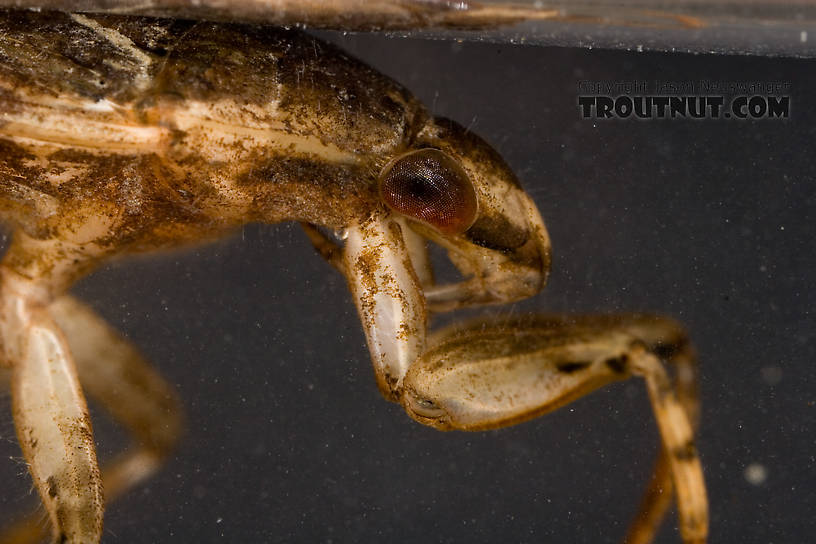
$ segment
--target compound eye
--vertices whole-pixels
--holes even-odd
[[[428,224],[445,234],[459,234],[467,230],[475,221],[478,208],[475,190],[464,169],[450,156],[436,149],[422,149],[402,156],[386,166],[380,177],[380,192],[382,200],[394,211]]]

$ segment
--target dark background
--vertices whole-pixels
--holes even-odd
[[[688,326],[701,358],[703,414],[699,446],[709,487],[712,543],[798,543],[812,539],[816,488],[814,472],[814,331],[813,302],[815,167],[811,146],[816,134],[816,63],[784,59],[637,53],[391,39],[378,35],[334,36],[330,38],[407,86],[437,113],[454,118],[491,142],[508,160],[538,204],[553,239],[554,267],[549,286],[539,297],[515,306],[515,311],[651,311],[673,315]],[[359,323],[343,280],[315,254],[296,225],[249,226],[235,237],[212,246],[112,264],[76,286],[76,291],[134,341],[177,389],[186,408],[187,432],[173,458],[157,476],[108,508],[104,542],[619,542],[634,513],[657,451],[658,438],[643,384],[638,380],[614,385],[545,417],[512,428],[484,433],[441,433],[417,424],[378,395]],[[579,118],[577,83],[581,79],[608,81],[657,78],[668,80],[782,81],[792,83],[790,120],[738,121],[734,120],[594,121]],[[0,522],[7,522],[36,505],[8,415],[0,424]],[[124,436],[96,409],[97,442],[104,459],[124,445]],[[679,542],[673,513],[667,520],[658,542]],[[748,465],[765,467],[767,478],[757,486],[745,476]]]

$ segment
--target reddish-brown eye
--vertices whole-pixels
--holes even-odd
[[[386,167],[380,178],[380,191],[383,201],[392,209],[402,214],[426,223],[446,234],[458,234],[468,229],[475,220],[478,206],[474,187],[462,167],[448,155],[436,149],[422,149],[403,156]]]

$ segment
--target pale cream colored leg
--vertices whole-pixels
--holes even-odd
[[[0,335],[5,363],[13,369],[11,383],[13,412],[18,439],[38,491],[51,520],[53,540],[57,542],[96,543],[101,538],[103,507],[102,481],[97,463],[90,418],[67,341],[47,310],[53,295],[70,282],[71,267],[64,262],[62,254],[56,251],[37,252],[37,247],[22,244],[18,238],[7,253],[0,268]]]
[[[349,288],[362,323],[380,391],[389,400],[397,400],[403,376],[423,351],[426,335],[427,315],[422,288],[410,260],[410,254],[404,240],[401,225],[388,213],[378,209],[363,221],[347,228],[342,262]]]
[[[405,220],[398,220],[407,251],[410,257],[409,261],[422,287],[429,287],[434,285],[434,276],[426,241],[423,237],[413,231],[405,224]],[[342,261],[343,248],[329,238],[313,225],[306,223],[300,223],[303,229],[313,246],[324,259],[345,276],[345,268]]]
[[[428,241],[410,228],[405,219],[399,219],[403,237],[410,258],[410,262],[421,285],[426,289],[435,285],[434,274],[428,250]]]
[[[134,435],[135,445],[102,467],[102,475],[106,498],[110,502],[151,475],[161,464],[176,443],[182,427],[181,409],[172,389],[143,359],[135,348],[90,308],[72,296],[65,295],[49,306],[49,312],[64,333],[75,361],[80,380],[88,394]],[[38,542],[43,537],[41,524],[34,517],[20,521],[0,536],[0,544],[20,544]]]
[[[147,363],[136,349],[89,307],[72,296],[62,296],[48,309],[66,336],[77,366],[80,379],[89,396],[99,402],[118,422],[122,423],[135,438],[135,446],[104,467],[103,475],[106,497],[112,500],[131,487],[139,483],[155,471],[175,446],[182,428],[181,409],[175,393],[162,377]]]
[[[681,533],[686,544],[705,543],[707,532],[707,500],[701,465],[694,446],[692,420],[696,419],[697,405],[692,355],[681,328],[671,320],[646,316],[599,316],[595,317],[541,316],[542,317],[499,321],[479,321],[435,334],[422,358],[410,368],[405,378],[401,401],[409,415],[420,422],[442,429],[478,430],[501,427],[536,417],[566,404],[610,382],[638,375],[645,379],[666,455],[665,465],[659,465],[653,480],[667,489],[646,502],[633,534],[643,542],[650,541],[670,501],[666,499],[672,488],[662,470],[670,473],[677,496]],[[661,353],[677,365],[678,394],[655,353]]]

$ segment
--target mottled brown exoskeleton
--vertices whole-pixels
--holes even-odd
[[[538,416],[610,382],[635,375],[645,378],[663,443],[662,453],[640,514],[629,533],[629,542],[649,542],[675,491],[683,539],[687,544],[706,541],[707,497],[692,434],[697,415],[694,354],[681,328],[669,319],[646,316],[531,317],[523,320],[474,322],[427,336],[428,314],[476,305],[509,302],[533,295],[543,287],[550,264],[550,242],[539,212],[502,159],[483,141],[451,121],[433,118],[404,88],[332,47],[298,31],[170,20],[12,11],[0,13],[0,213],[14,235],[0,267],[0,336],[3,365],[10,369],[14,417],[19,441],[51,523],[55,542],[98,543],[102,531],[103,491],[109,500],[154,472],[172,446],[180,426],[173,393],[128,344],[87,307],[65,293],[72,284],[107,259],[216,238],[250,222],[300,221],[319,252],[346,277],[363,325],[380,391],[420,422],[441,429],[479,430],[504,426]],[[80,383],[135,434],[136,446],[99,471],[88,412]],[[464,279],[449,285],[435,284],[427,252],[427,240],[444,247]],[[22,523],[13,537],[22,540],[32,526]],[[675,366],[674,385],[661,363]]]

